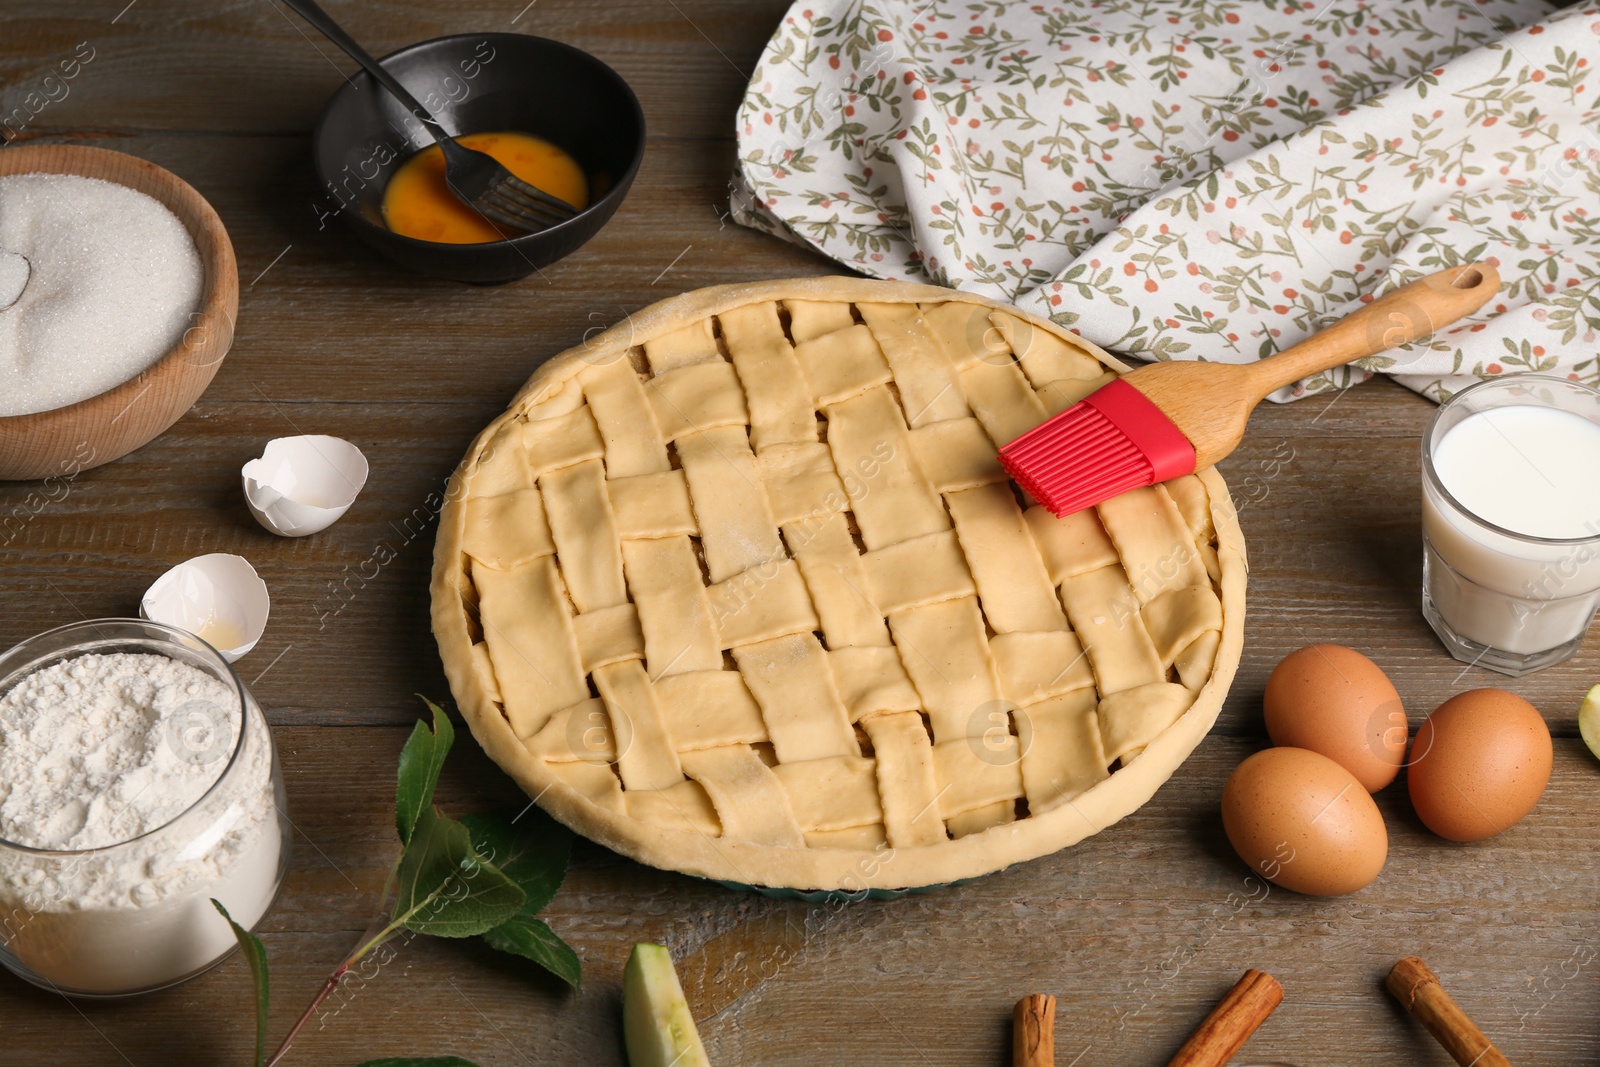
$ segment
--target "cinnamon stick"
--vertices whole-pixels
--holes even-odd
[[[1049,994],[1032,994],[1018,1001],[1014,1010],[1013,1067],[1054,1067],[1054,1026],[1056,999]]]
[[[1168,1067],[1224,1067],[1245,1042],[1260,1026],[1284,998],[1282,987],[1271,975],[1252,969],[1246,972],[1170,1061]]]
[[[1479,1067],[1510,1067],[1510,1063],[1446,992],[1436,976],[1419,957],[1406,957],[1393,967],[1386,980],[1387,989],[1409,1013],[1416,1017],[1458,1064]]]

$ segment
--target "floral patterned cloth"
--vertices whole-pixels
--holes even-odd
[[[1343,388],[1383,371],[1437,400],[1475,379],[1530,369],[1600,384],[1600,76],[1600,10],[1551,10],[1538,0],[1121,0],[1033,5],[982,0],[803,0],[792,8],[764,53],[739,113],[734,210],[738,220],[803,243],[867,274],[925,280],[1012,300],[1118,352],[1143,357],[1249,362],[1292,344],[1387,288],[1457,263],[1483,259],[1499,267],[1504,289],[1480,313],[1433,338],[1297,384],[1276,400]]]

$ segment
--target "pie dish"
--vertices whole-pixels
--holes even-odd
[[[432,622],[455,699],[478,742],[542,807],[581,834],[650,865],[744,885],[795,890],[890,891],[967,879],[1058,850],[1112,824],[1145,803],[1202,739],[1217,715],[1240,656],[1245,584],[1243,539],[1223,479],[1209,469],[1058,519],[1022,496],[997,463],[997,448],[1126,369],[1111,356],[1052,323],[970,294],[906,283],[838,277],[700,289],[656,304],[541,366],[502,414],[478,436],[452,478],[440,519],[432,586]]]

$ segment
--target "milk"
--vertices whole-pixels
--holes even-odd
[[[1600,424],[1584,415],[1540,402],[1593,392],[1560,380],[1539,378],[1530,381],[1561,383],[1554,393],[1512,380],[1489,383],[1457,395],[1482,407],[1461,417],[1442,408],[1424,448],[1432,463],[1424,478],[1423,521],[1426,548],[1424,610],[1458,658],[1469,658],[1446,630],[1481,647],[1473,654],[1487,666],[1517,674],[1556,662],[1575,651],[1600,601]],[[1495,407],[1495,391],[1508,403]],[[1581,401],[1567,405],[1589,410]]]

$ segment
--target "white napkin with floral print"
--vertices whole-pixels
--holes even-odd
[[[1297,384],[1275,399],[1345,388],[1383,371],[1436,400],[1477,379],[1531,369],[1600,384],[1600,11],[1524,0],[1114,0],[1040,4],[929,0],[803,0],[790,10],[757,67],[738,117],[739,159],[733,207],[740,221],[806,244],[866,274],[930,281],[1016,302],[1124,355],[1247,362],[1288,346],[1389,288],[1454,264],[1483,259],[1500,269],[1504,290],[1479,313],[1431,339]]]

